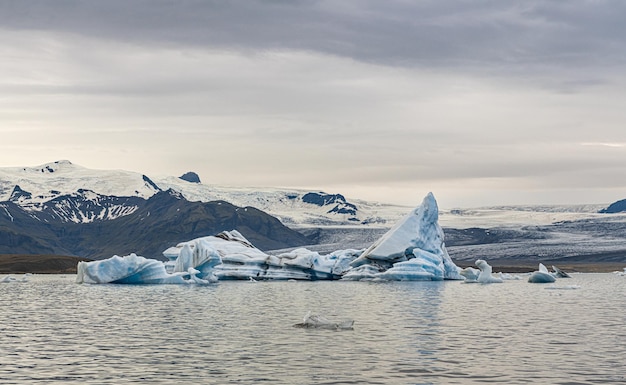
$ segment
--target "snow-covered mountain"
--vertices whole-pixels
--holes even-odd
[[[218,186],[200,183],[198,176],[191,171],[181,177],[169,176],[149,176],[131,171],[89,169],[64,160],[33,167],[10,167],[0,168],[0,202],[7,201],[13,202],[44,221],[52,219],[78,223],[115,219],[135,212],[139,206],[137,198],[144,200],[161,191],[174,190],[191,202],[226,201],[238,207],[255,207],[280,219],[285,225],[298,228],[331,226],[389,228],[414,207],[402,206],[347,198],[337,193],[291,189]],[[442,226],[459,228],[500,226],[507,225],[546,225],[550,223],[600,217],[599,211],[608,205],[568,205],[564,206],[505,206],[464,209],[440,209]]]
[[[99,170],[84,168],[65,160],[34,167],[14,167],[0,168],[0,252],[47,253],[67,254],[101,258],[111,257],[111,253],[135,252],[143,249],[153,257],[159,257],[159,252],[183,239],[202,236],[236,228],[264,250],[273,250],[303,245],[320,252],[349,248],[359,249],[368,246],[414,208],[347,198],[339,193],[275,188],[246,188],[217,186],[201,183],[197,175],[191,172],[180,177],[147,175],[123,170]],[[609,205],[580,205],[576,206],[508,206],[462,209],[439,209],[439,222],[445,231],[446,243],[451,257],[457,260],[483,258],[549,258],[598,255],[618,259],[626,255],[626,214],[604,214],[599,211]]]
[[[190,201],[206,202],[222,200],[240,207],[254,207],[277,217],[287,226],[367,225],[390,226],[412,208],[394,205],[374,203],[360,200],[348,201],[343,195],[312,191],[285,189],[219,187],[200,183],[189,173],[183,177],[163,176],[148,176],[135,172],[120,170],[103,170],[89,169],[64,160],[33,167],[0,168],[0,200],[13,202],[44,221],[53,218],[69,222],[87,223],[99,220],[115,219],[132,213],[138,209],[137,198],[146,199],[161,191],[174,190]]]

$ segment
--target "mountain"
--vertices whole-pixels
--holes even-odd
[[[258,247],[265,250],[290,248],[320,241],[319,232],[309,231],[307,236],[287,227],[350,226],[383,226],[393,222],[407,211],[404,207],[359,201],[351,202],[342,195],[316,191],[219,187],[202,184],[197,174],[189,171],[180,177],[160,176],[155,177],[123,170],[103,170],[89,169],[64,160],[33,167],[12,167],[0,168],[0,253],[59,254],[75,255],[95,259],[133,252],[155,258],[161,258],[161,251],[181,241],[234,229],[238,230]]]
[[[46,212],[60,220],[78,223],[87,223],[103,219],[113,219],[133,213],[138,206],[136,198],[147,199],[161,191],[174,190],[190,201],[196,202],[226,201],[236,206],[257,208],[279,218],[284,225],[294,226],[358,225],[390,226],[412,208],[364,201],[348,201],[342,194],[330,194],[325,192],[290,189],[222,187],[200,183],[198,175],[190,171],[180,177],[164,176],[149,176],[124,170],[98,170],[82,167],[65,160],[34,167],[0,168],[0,202],[9,201],[17,204],[30,212]]]
[[[626,199],[624,199],[615,202],[611,204],[606,208],[603,209],[598,212],[600,213],[605,213],[610,214],[626,212]]]
[[[65,254],[97,259],[134,252],[148,257],[161,258],[163,250],[180,242],[233,229],[237,230],[262,250],[289,249],[305,245],[310,249],[324,253],[347,248],[364,248],[372,244],[394,224],[414,208],[350,199],[341,194],[293,189],[225,187],[206,184],[190,172],[181,177],[148,175],[122,170],[98,170],[85,168],[64,160],[33,167],[0,168],[0,253],[47,254]],[[455,260],[495,259],[538,260],[569,258],[626,260],[626,214],[603,214],[598,211],[607,205],[555,206],[506,206],[465,209],[440,210],[440,220],[449,254]]]
[[[82,218],[90,217],[88,222],[68,220],[78,218],[73,210],[67,210],[68,216],[59,215],[58,207],[78,207],[67,203],[76,201],[75,195],[60,196],[54,199],[58,206],[50,203],[41,205],[42,211],[29,211],[13,202],[0,202],[0,254],[54,254],[73,255],[95,259],[107,258],[115,254],[124,255],[134,252],[152,258],[163,259],[161,252],[167,248],[180,242],[197,237],[216,234],[226,229],[236,229],[262,249],[276,249],[304,245],[311,242],[305,236],[284,226],[279,220],[257,209],[250,207],[240,208],[224,201],[206,202],[189,202],[173,190],[159,192],[146,200],[135,197],[99,197],[88,201],[113,202],[122,203],[114,206],[120,210],[125,207],[129,213],[114,218],[103,215],[89,214],[85,204],[78,212]],[[104,213],[108,209],[96,206],[97,212]]]
[[[188,172],[179,177],[181,179],[188,182],[195,183],[201,183],[201,181],[198,175],[194,172],[190,172],[192,171]]]

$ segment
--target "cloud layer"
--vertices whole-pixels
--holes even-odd
[[[427,191],[433,191],[444,207],[509,203],[604,203],[626,197],[626,187],[620,179],[626,159],[626,113],[621,102],[625,97],[626,28],[620,19],[626,7],[621,1],[527,2],[523,5],[496,1],[458,2],[356,1],[239,1],[0,1],[0,136],[0,165],[32,165],[66,158],[87,167],[128,169],[142,172],[178,175],[190,170],[198,172],[205,183],[254,186],[287,186],[323,189],[359,198],[416,205]]]

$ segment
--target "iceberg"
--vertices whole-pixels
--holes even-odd
[[[430,192],[418,208],[413,210],[369,248],[364,250],[349,249],[336,251],[325,255],[303,248],[273,255],[261,251],[236,230],[224,231],[214,236],[203,237],[180,243],[164,251],[163,255],[169,260],[165,263],[132,254],[124,257],[114,256],[106,260],[79,263],[77,277],[78,283],[178,284],[187,283],[206,284],[224,280],[364,280],[371,279],[401,281],[408,280],[429,280],[464,279],[459,273],[460,269],[452,262],[445,248],[443,231],[438,223],[438,208],[434,196]]]
[[[268,254],[253,246],[242,234],[235,230],[221,232],[215,236],[209,236],[190,241],[192,243],[203,243],[212,249],[220,258],[221,263],[213,267],[212,271],[219,280],[265,280],[269,279],[280,280],[328,280],[339,279],[350,268],[349,263],[361,254],[361,250],[350,249],[337,251],[327,255],[322,255],[304,248],[300,248],[287,252],[275,255]],[[170,248],[163,253],[177,263],[185,253],[186,242],[177,245],[176,249]],[[178,257],[171,258],[178,252]]]
[[[145,258],[134,253],[123,257],[115,256],[104,260],[78,263],[76,282],[97,284],[102,283],[133,284],[183,284],[187,283],[206,284],[218,281],[213,271],[215,266],[221,263],[220,257],[216,250],[208,243],[200,240],[184,244],[175,265],[173,273],[167,272],[165,264],[158,260]]]
[[[313,314],[309,311],[305,316],[302,323],[298,323],[293,325],[294,327],[299,328],[313,328],[317,329],[340,330],[353,330],[354,320],[348,320],[340,322],[333,322],[329,320],[325,317],[317,314]]]
[[[386,233],[350,264],[352,268],[344,275],[342,279],[354,280],[371,279],[394,280],[426,280],[463,279],[458,268],[450,258],[444,244],[444,233],[438,222],[439,210],[433,194],[429,193],[423,200],[422,204],[398,222]]]
[[[501,283],[504,281],[500,278],[492,276],[492,268],[485,260],[480,259],[475,262],[475,265],[480,269],[480,273],[477,279],[477,282],[482,283]]]
[[[100,261],[78,262],[76,282],[81,283],[99,284],[106,283],[135,284],[174,284],[185,283],[183,276],[179,274],[174,275],[166,273],[164,264],[157,260],[144,258],[133,253],[129,255],[121,257],[116,255],[110,258]]]
[[[571,276],[567,273],[563,271],[556,267],[557,266],[552,265],[553,271],[554,271],[554,275],[559,278],[571,278]]]
[[[8,275],[0,279],[0,283],[5,283],[22,282],[27,282],[29,281],[29,277],[32,276],[32,273],[27,273],[23,275],[21,279],[16,278],[10,275]]]
[[[529,277],[527,282],[534,283],[552,283],[556,281],[556,278],[548,270],[542,263],[539,263],[539,270],[532,273]]]

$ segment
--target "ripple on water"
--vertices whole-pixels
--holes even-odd
[[[566,283],[581,286],[576,290],[545,290],[545,286],[515,280],[496,285],[464,285],[459,282],[372,283],[348,282],[224,282],[211,286],[156,286],[76,285],[69,276],[35,276],[27,283],[0,285],[0,347],[0,377],[5,383],[20,384],[43,383],[205,383],[376,384],[405,383],[409,384],[534,383],[575,384],[624,383],[623,364],[626,360],[624,321],[626,279],[615,275],[579,274]],[[355,319],[355,328],[351,332],[292,328],[309,310],[337,320]]]

